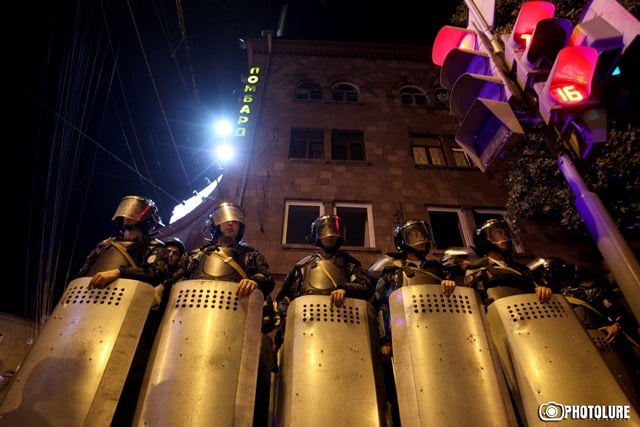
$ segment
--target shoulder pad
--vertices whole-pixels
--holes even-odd
[[[309,255],[302,259],[296,263],[296,268],[300,268],[309,263],[313,259],[317,256],[314,253],[313,255]]]

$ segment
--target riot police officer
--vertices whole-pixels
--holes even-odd
[[[273,291],[275,284],[270,272],[269,266],[264,256],[257,250],[245,244],[242,240],[246,224],[245,214],[242,208],[232,203],[225,202],[216,207],[210,217],[211,242],[190,255],[190,262],[186,276],[191,279],[220,280],[235,282],[239,283],[236,295],[240,298],[248,297],[255,289],[260,289],[265,296]]]
[[[431,240],[425,221],[408,220],[397,226],[393,232],[394,244],[397,252],[388,253],[377,260],[367,271],[369,277],[378,277],[374,294],[371,299],[379,322],[378,328],[380,333],[379,350],[382,359],[386,396],[391,408],[391,414],[394,425],[399,425],[400,419],[397,400],[395,380],[391,363],[392,351],[391,330],[390,297],[393,292],[403,286],[434,284],[439,284],[443,293],[448,296],[454,291],[455,281],[447,279],[447,273],[440,262],[426,259],[431,247]]]
[[[512,257],[513,250],[511,236],[507,223],[501,219],[489,219],[474,234],[475,251],[482,258],[468,265],[465,275],[465,285],[475,288],[479,293],[486,307],[496,298],[488,295],[488,289],[495,288],[500,291],[494,294],[500,297],[519,292],[524,293],[535,292],[540,302],[546,302],[550,299],[552,291],[549,287],[536,285],[528,267],[516,261]]]
[[[373,290],[371,282],[362,266],[360,261],[340,248],[344,240],[344,226],[340,217],[333,215],[325,215],[317,218],[311,225],[311,238],[314,244],[321,248],[321,252],[310,255],[300,260],[284,279],[281,290],[276,298],[281,314],[285,315],[289,303],[295,298],[302,295],[328,295],[332,306],[342,307],[346,297],[363,299],[367,300],[371,295]]]
[[[157,228],[163,225],[155,203],[150,199],[140,196],[130,195],[122,198],[112,218],[118,230],[118,236],[108,238],[100,242],[91,252],[78,273],[78,277],[91,277],[88,287],[102,289],[119,278],[123,278],[143,281],[153,285],[158,285],[164,280],[167,270],[166,251],[163,243],[159,240],[152,238],[151,233]]]
[[[389,297],[393,291],[403,286],[430,284],[439,284],[444,294],[448,296],[454,291],[455,282],[447,278],[447,273],[440,262],[426,259],[431,247],[431,240],[425,221],[408,220],[397,226],[394,230],[394,242],[397,252],[386,254],[374,263],[368,270],[369,277],[376,276],[375,270],[381,272],[377,281],[375,291],[371,301],[374,307],[383,323],[380,327],[381,333],[380,345],[383,359],[388,359],[391,355],[391,338],[389,304]]]
[[[211,242],[190,255],[188,271],[186,275],[189,279],[220,280],[239,283],[236,293],[237,298],[247,298],[258,288],[266,299],[273,290],[275,284],[270,272],[270,268],[264,256],[257,250],[244,243],[243,238],[246,225],[245,212],[240,206],[225,201],[215,208],[210,217]],[[254,415],[254,426],[268,426],[268,419],[270,392],[270,380],[273,356],[273,344],[269,335],[263,333],[261,346],[256,389]]]

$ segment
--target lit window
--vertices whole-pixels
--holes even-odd
[[[375,247],[375,238],[374,233],[372,207],[370,204],[353,203],[334,203],[334,213],[340,217],[345,227],[345,246],[368,247],[366,248]]]
[[[359,98],[358,93],[358,89],[353,85],[349,83],[339,83],[332,86],[331,91],[332,100],[340,102],[357,102]]]
[[[342,160],[361,161],[365,160],[364,139],[364,135],[362,131],[349,131],[333,130],[331,135],[332,141],[332,160]]]
[[[411,86],[406,86],[400,89],[400,97],[402,105],[417,106],[428,106],[428,100],[425,94],[421,89]]]
[[[472,167],[471,163],[468,156],[467,155],[461,148],[452,148],[452,153],[453,159],[455,166],[464,167]]]
[[[294,128],[291,132],[291,137],[289,154],[289,158],[314,159],[320,159],[324,158],[324,134],[323,130],[311,129],[300,129]]]
[[[322,100],[323,94],[322,87],[318,84],[314,82],[309,82],[307,81],[299,83],[296,87],[295,95],[295,99],[300,100]]]
[[[285,217],[282,241],[283,244],[314,244],[306,239],[310,236],[311,225],[319,216],[324,215],[324,207],[321,201],[314,202],[306,201],[285,201]]]
[[[412,138],[412,152],[415,164],[418,165],[428,165],[445,166],[446,164],[442,143],[438,137],[413,135]]]

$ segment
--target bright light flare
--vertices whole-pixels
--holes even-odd
[[[226,137],[231,135],[233,131],[233,127],[230,121],[229,121],[225,119],[221,119],[217,121],[216,121],[214,125],[214,129],[217,136],[222,137]]]
[[[230,160],[233,158],[234,152],[233,148],[230,144],[226,143],[222,143],[217,146],[215,152],[216,158],[220,161],[225,162]]]

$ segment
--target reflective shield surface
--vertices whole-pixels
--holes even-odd
[[[346,297],[343,307],[330,307],[329,296],[309,295],[295,298],[288,307],[285,334],[282,350],[280,375],[277,396],[277,425],[282,426],[384,426],[385,408],[381,366],[377,356],[378,344],[372,306],[366,301]]]
[[[178,282],[172,287],[167,307],[154,342],[135,414],[134,425],[147,426],[212,426],[252,426],[261,339],[261,328],[263,296],[259,290],[254,291],[248,298],[238,299],[235,294],[238,286],[236,282],[201,280],[187,280]]]
[[[471,288],[457,287],[452,295],[446,298],[438,285],[416,285],[400,287],[390,295],[390,306],[394,373],[402,426],[506,426],[517,425],[514,411],[497,357],[485,327],[484,309],[475,291]]]
[[[630,405],[630,420],[624,421],[625,425],[640,425],[638,414],[607,366],[599,350],[579,321],[570,305],[563,296],[554,294],[548,303],[540,303],[534,294],[523,294],[506,297],[493,302],[488,308],[487,316],[491,335],[496,346],[510,388],[522,417],[529,426],[546,425],[550,421],[562,421],[562,425],[585,425],[585,419],[564,418],[565,405],[605,405]],[[620,424],[621,420],[595,420],[596,425]]]
[[[62,298],[47,321],[17,374],[0,407],[0,425],[95,426],[109,426],[114,413],[150,308],[154,300],[153,287],[145,282],[123,279],[118,279],[105,289],[87,290],[90,278],[84,276],[69,283]]]

